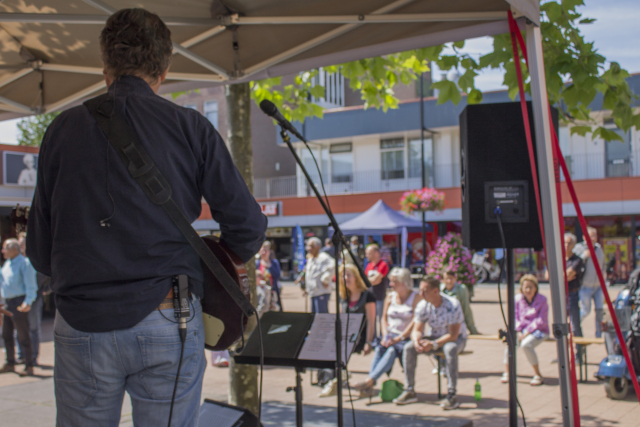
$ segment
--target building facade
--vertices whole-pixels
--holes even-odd
[[[299,154],[319,189],[321,176],[331,207],[339,222],[354,218],[380,199],[399,210],[399,200],[404,191],[420,188],[423,158],[426,184],[446,193],[445,212],[428,214],[427,219],[434,227],[427,240],[427,251],[448,231],[459,231],[461,218],[459,115],[466,105],[465,98],[457,107],[450,103],[438,105],[435,96],[424,99],[425,138],[423,143],[420,131],[420,105],[416,85],[400,87],[397,94],[401,99],[399,108],[385,112],[363,108],[362,101],[341,82],[343,92],[333,90],[323,119],[312,118],[296,126],[309,142],[320,171],[316,167],[310,152],[299,141],[295,144]],[[569,127],[561,126],[559,130],[560,143],[589,225],[596,227],[607,256],[610,279],[624,281],[640,259],[637,224],[640,220],[640,133],[634,129],[628,132],[617,131],[625,142],[609,142],[587,136],[571,135]],[[278,256],[288,270],[293,270],[292,243],[295,227],[299,225],[306,236],[326,237],[328,221],[307,182],[280,138],[273,122],[252,105],[252,126],[254,157],[254,193],[269,218],[268,237],[274,241]],[[224,95],[222,87],[178,98],[177,102],[187,106],[191,103],[207,116],[207,102],[218,101],[218,128],[225,137],[227,124],[219,122],[224,115]],[[517,253],[520,271],[533,271],[542,277],[544,268],[543,254],[524,248]],[[567,189],[563,183],[562,194],[566,229],[582,236]],[[214,231],[218,228],[206,208],[195,226],[202,231]],[[607,112],[597,110],[602,100],[594,101],[593,119],[615,130]],[[484,103],[512,102],[505,91],[484,93]],[[360,236],[366,240],[373,239],[386,244],[399,256],[396,236]],[[417,261],[422,244],[418,236],[409,236]],[[640,93],[640,75],[634,75],[628,81],[635,93]]]

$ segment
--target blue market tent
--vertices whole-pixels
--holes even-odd
[[[417,232],[422,230],[422,223],[419,221],[404,215],[393,209],[380,199],[369,209],[356,217],[341,224],[340,228],[345,235],[368,235],[401,234],[401,248],[407,248],[407,232]],[[432,231],[433,227],[427,223],[425,231]],[[403,256],[401,263],[404,268],[405,260]]]

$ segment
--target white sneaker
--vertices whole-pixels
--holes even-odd
[[[501,382],[504,383],[508,383],[509,381],[509,374],[506,372],[502,374],[501,378]]]
[[[337,395],[337,393],[338,385],[336,377],[326,384],[322,391],[319,395],[319,397],[328,397]]]

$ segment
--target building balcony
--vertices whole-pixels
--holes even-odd
[[[383,171],[379,170],[369,170],[350,173],[328,174],[324,183],[327,195],[338,195],[406,191],[420,188],[421,180],[419,176],[411,176],[410,171],[404,170]],[[626,159],[607,159],[605,153],[581,154],[565,156],[565,160],[574,181],[591,180],[610,178],[640,177],[640,150],[631,153]],[[303,175],[272,178],[256,179],[254,183],[254,196],[258,199],[269,199],[293,197],[308,197],[313,195],[313,191]],[[459,187],[460,179],[460,164],[436,164],[428,181],[432,181],[435,188],[448,188]],[[321,191],[319,180],[316,175],[312,174],[315,183]],[[563,182],[565,175],[560,175]]]
[[[404,191],[421,188],[421,176],[409,176],[410,172],[403,170],[386,171],[378,170],[371,170],[348,173],[334,173],[324,178],[324,185],[327,195],[336,195]],[[313,195],[313,190],[303,176],[286,176],[284,177],[258,179],[254,180],[254,196],[258,199],[268,199],[290,197],[307,197]],[[435,188],[447,188],[459,186],[460,178],[460,165],[455,163],[450,165],[437,165],[430,179],[435,181]],[[317,174],[312,175],[315,184],[321,192],[320,181]]]

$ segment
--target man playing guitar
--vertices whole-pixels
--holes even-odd
[[[173,297],[172,280],[179,275],[188,275],[192,320],[188,322],[172,426],[197,426],[205,364],[203,326],[199,299],[203,296],[203,272],[199,257],[161,207],[152,203],[132,177],[87,107],[81,105],[61,113],[48,128],[42,143],[38,165],[37,185],[29,218],[26,253],[36,270],[50,277],[58,311],[55,322],[55,388],[58,426],[118,426],[125,390],[131,396],[135,426],[159,426],[167,423],[182,345],[172,305],[163,301]],[[195,110],[180,107],[156,94],[168,71],[172,53],[171,33],[158,16],[141,9],[122,9],[109,18],[99,38],[109,96],[171,186],[173,199],[191,223],[200,216],[203,196],[221,230],[221,239],[244,263],[251,259],[264,241],[267,221],[235,166],[222,138],[208,121]]]

